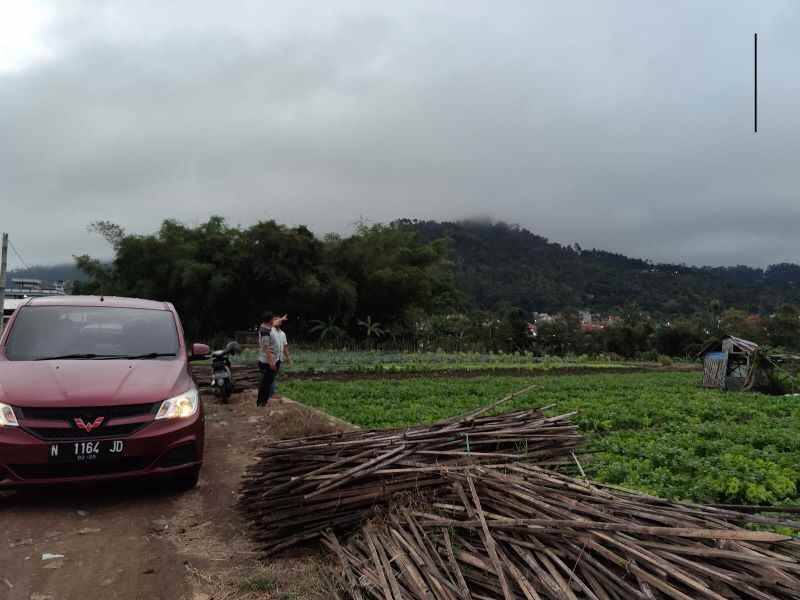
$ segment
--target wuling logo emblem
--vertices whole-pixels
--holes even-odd
[[[75,424],[78,428],[87,432],[88,433],[97,428],[101,426],[104,421],[104,417],[97,417],[93,422],[89,423],[85,422],[82,418],[75,418],[74,420]]]

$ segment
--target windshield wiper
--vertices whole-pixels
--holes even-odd
[[[43,357],[35,359],[39,361],[46,360],[73,359],[89,360],[93,359],[100,360],[112,360],[116,359],[127,360],[150,359],[166,356],[176,356],[176,353],[161,353],[154,352],[150,353],[137,355],[114,355],[110,354],[80,353]]]
[[[94,353],[76,353],[74,354],[66,354],[64,355],[48,356],[34,359],[38,361],[47,360],[70,359],[92,359],[97,358],[101,356]]]
[[[151,353],[142,354],[138,355],[116,355],[112,357],[110,356],[107,358],[127,359],[131,360],[146,359],[154,359],[160,357],[172,356],[176,356],[176,352],[168,353],[151,352]]]

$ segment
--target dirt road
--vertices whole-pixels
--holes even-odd
[[[275,401],[265,410],[256,408],[250,392],[234,396],[229,406],[220,406],[211,398],[206,398],[207,430],[206,454],[200,483],[195,490],[178,494],[139,485],[130,485],[74,490],[51,489],[0,495],[0,600],[61,600],[110,599],[219,600],[253,598],[278,599],[325,598],[322,558],[314,552],[304,551],[264,564],[249,542],[234,506],[240,477],[258,449],[270,440],[339,429],[343,426],[295,403]]]

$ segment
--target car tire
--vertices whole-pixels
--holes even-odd
[[[196,487],[199,480],[200,472],[200,468],[198,466],[188,473],[177,476],[170,481],[170,487],[177,491],[188,491]]]

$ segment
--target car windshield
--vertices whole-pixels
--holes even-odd
[[[176,324],[170,311],[161,310],[109,307],[28,306],[21,308],[12,326],[6,346],[6,355],[9,360],[16,361],[44,360],[59,358],[86,359],[144,358],[151,359],[177,357],[179,346]]]

